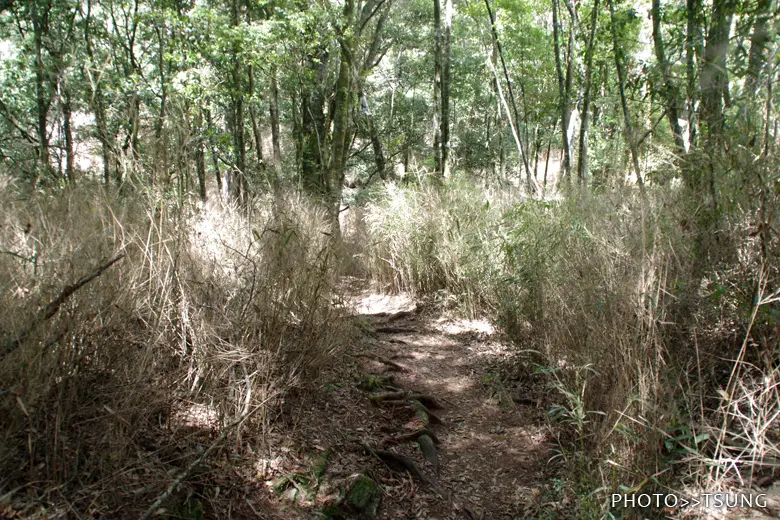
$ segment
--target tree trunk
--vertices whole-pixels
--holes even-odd
[[[249,109],[254,141],[255,143],[256,153],[259,169],[264,169],[265,164],[262,143],[262,135],[258,124],[255,107],[253,102],[250,102]],[[248,93],[251,100],[255,95],[255,90],[254,67],[250,64],[248,68],[249,89]]]
[[[599,0],[594,1],[588,42],[588,46],[586,52],[586,60],[581,125],[579,139],[578,168],[578,178],[581,185],[586,188],[588,182],[589,169],[588,158],[588,137],[590,118],[590,97],[592,77],[592,66],[596,29],[598,24]]]
[[[723,131],[724,115],[723,99],[728,87],[728,78],[726,69],[730,30],[735,6],[735,0],[714,0],[712,10],[710,31],[707,37],[700,79],[701,101],[700,113],[701,119],[707,126],[707,135],[710,140],[719,141]]]
[[[280,173],[282,158],[280,142],[281,141],[280,132],[279,103],[279,95],[277,79],[277,71],[275,66],[271,69],[270,89],[269,110],[272,138],[273,165],[276,171]]]
[[[666,102],[667,113],[672,133],[674,137],[675,147],[678,154],[682,155],[685,151],[685,146],[681,127],[679,123],[679,91],[676,84],[672,78],[669,64],[666,57],[665,48],[661,27],[661,17],[660,0],[652,0],[652,6],[651,10],[652,20],[652,33],[653,37],[655,54],[661,71],[663,83],[662,92]]]
[[[442,90],[442,65],[443,53],[442,44],[441,9],[440,0],[434,0],[434,93],[433,97],[434,105],[433,125],[434,135],[433,143],[434,151],[434,172],[436,176],[442,177],[444,172],[442,161],[442,149],[441,123],[440,119],[442,102],[441,96]]]
[[[48,78],[43,55],[44,51],[43,38],[49,31],[49,18],[51,7],[50,1],[42,2],[36,1],[29,7],[33,25],[33,35],[35,50],[35,76],[37,119],[38,155],[38,163],[43,173],[48,173],[50,169],[49,141],[48,132],[48,115],[51,99],[46,86]],[[33,182],[37,182],[38,174]]]
[[[61,85],[61,107],[63,118],[63,131],[65,139],[66,165],[66,174],[68,181],[72,186],[76,184],[75,161],[72,128],[72,114],[70,94],[63,82]]]
[[[440,84],[441,90],[441,159],[442,175],[447,178],[450,174],[450,87],[451,65],[451,36],[453,9],[453,5],[452,0],[445,0],[445,5],[444,28],[442,37],[441,76],[441,80]]]
[[[366,129],[372,145],[372,149],[374,156],[376,171],[383,181],[387,179],[386,166],[386,161],[381,141],[365,94],[361,87],[359,93],[361,108],[366,124]]]
[[[748,96],[755,96],[758,90],[760,83],[759,79],[763,68],[766,63],[765,51],[770,40],[769,23],[771,16],[771,10],[772,0],[758,0],[756,11],[756,19],[750,39],[751,43],[749,52],[747,77],[746,80],[746,92]]]
[[[501,62],[504,75],[507,84],[507,88],[514,115],[514,124],[505,99],[501,93],[499,77],[493,67],[493,72],[496,82],[498,94],[507,111],[507,117],[510,123],[518,150],[526,175],[527,187],[530,192],[540,193],[540,189],[536,181],[531,172],[529,163],[525,148],[519,136],[517,126],[519,125],[520,119],[510,77],[499,39],[495,23],[495,17],[489,2],[489,0],[485,0],[485,3],[491,24],[491,31],[493,38],[493,43],[496,49]],[[492,67],[492,63],[488,58],[488,64]]]
[[[107,186],[110,182],[110,165],[112,160],[111,145],[107,129],[106,118],[106,114],[100,77],[92,79],[91,73],[88,68],[87,74],[90,78],[91,92],[91,101],[96,123],[98,138],[101,143],[101,152],[103,164],[103,180]],[[84,27],[85,48],[89,62],[89,67],[94,70],[97,66],[93,46],[90,29],[91,25],[91,16],[92,4],[91,0],[87,0]]]
[[[243,94],[245,90],[242,86],[241,61],[239,57],[238,43],[233,45],[233,54],[232,85],[233,89],[232,112],[229,123],[233,141],[235,156],[235,162],[232,174],[233,179],[227,179],[230,186],[231,196],[243,205],[248,204],[248,198],[246,176],[246,155],[244,125],[244,113]],[[231,22],[234,27],[239,26],[239,9],[238,0],[233,0],[231,7]]]
[[[355,0],[346,0],[343,11],[344,25],[346,29],[339,40],[340,48],[340,62],[338,79],[336,83],[333,117],[332,150],[330,160],[328,179],[326,181],[326,191],[327,201],[332,212],[331,216],[334,224],[334,229],[338,234],[338,219],[342,188],[348,151],[349,120],[351,100],[351,88],[353,73],[352,57],[354,50],[354,37],[351,33],[355,11]]]
[[[698,132],[697,105],[699,97],[696,79],[697,63],[702,54],[700,14],[702,7],[702,0],[686,0],[687,21],[685,42],[686,54],[686,80],[687,114],[689,126],[689,149],[694,150],[697,145]]]
[[[314,77],[314,82],[305,86],[302,90],[300,98],[300,108],[299,143],[301,158],[301,183],[304,189],[312,193],[323,193],[325,189],[324,171],[326,163],[326,151],[327,141],[324,109],[325,97],[323,87],[326,77],[328,54],[324,48],[320,48],[316,57],[311,55],[308,59],[308,67]]]
[[[558,80],[559,94],[559,108],[561,116],[562,151],[563,155],[559,182],[566,178],[566,182],[570,182],[570,145],[568,137],[568,131],[570,119],[570,110],[566,80],[563,73],[561,57],[561,31],[558,0],[552,0],[553,30],[553,37],[556,72]]]
[[[629,110],[625,93],[625,82],[624,59],[622,53],[622,48],[619,42],[614,5],[614,0],[607,0],[610,13],[612,40],[614,57],[618,78],[618,85],[624,121],[624,129],[625,137],[631,153],[632,162],[637,178],[637,182],[642,188],[644,184],[643,178],[639,167],[638,148],[635,138]]]

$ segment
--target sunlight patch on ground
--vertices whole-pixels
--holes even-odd
[[[413,310],[416,306],[413,300],[409,295],[404,293],[395,295],[383,294],[374,294],[373,293],[359,296],[352,300],[352,306],[356,313],[362,315],[369,315],[381,313],[393,313]]]
[[[495,330],[491,323],[484,319],[477,319],[473,320],[467,319],[456,319],[454,320],[442,318],[438,320],[437,329],[445,333],[455,335],[469,333],[478,333],[488,335],[493,335]]]
[[[214,408],[204,404],[196,403],[177,411],[173,417],[172,422],[175,425],[181,427],[206,428],[216,428],[218,425],[218,413]]]

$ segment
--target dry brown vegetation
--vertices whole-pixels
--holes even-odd
[[[231,207],[180,205],[150,193],[125,193],[87,187],[46,194],[24,192],[4,177],[0,191],[3,206],[0,234],[1,332],[5,356],[0,360],[0,475],[0,487],[8,497],[38,497],[26,510],[32,515],[38,507],[62,502],[79,511],[119,516],[118,507],[132,497],[135,508],[144,509],[213,441],[212,436],[230,426],[230,438],[240,446],[242,438],[261,439],[266,427],[285,407],[286,398],[310,384],[319,368],[339,350],[344,312],[334,305],[339,258],[322,211],[298,197],[257,200],[249,216]],[[119,254],[121,259],[66,298],[60,298],[66,288]],[[57,298],[65,300],[54,314],[46,311]]]
[[[374,199],[367,211],[370,270],[375,279],[390,286],[459,302],[465,312],[486,311],[527,355],[526,370],[544,374],[548,385],[558,397],[549,411],[560,445],[559,454],[571,470],[566,487],[580,495],[576,518],[608,515],[606,494],[628,489],[745,489],[772,482],[778,455],[780,396],[778,392],[778,242],[773,228],[777,210],[777,191],[763,184],[760,167],[744,166],[744,175],[723,187],[718,209],[682,187],[655,186],[645,191],[618,188],[571,195],[564,200],[544,202],[524,200],[457,182],[443,190],[431,188],[391,189]]]

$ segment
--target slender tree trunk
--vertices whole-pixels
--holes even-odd
[[[652,20],[652,31],[656,58],[661,70],[663,85],[662,92],[665,99],[668,117],[672,133],[674,137],[675,147],[678,154],[682,155],[685,151],[685,146],[681,127],[679,123],[679,91],[676,84],[672,78],[669,64],[666,55],[665,48],[661,26],[661,15],[660,0],[652,0],[652,6],[651,10]]]
[[[262,136],[258,122],[254,103],[250,102],[249,109],[255,146],[258,165],[261,169],[264,169],[265,163],[262,144]],[[255,88],[254,67],[250,64],[248,67],[249,91],[250,99],[254,98],[255,94]]]
[[[618,85],[624,121],[624,131],[626,140],[630,150],[632,162],[637,178],[637,182],[642,188],[644,183],[641,171],[639,165],[639,157],[638,148],[634,134],[625,92],[625,81],[624,60],[621,47],[618,36],[616,19],[613,0],[607,0],[610,12],[612,40],[614,57],[618,78]]]
[[[326,151],[327,141],[324,109],[325,99],[323,88],[326,78],[328,55],[324,48],[320,48],[316,57],[311,55],[308,59],[308,67],[314,77],[314,82],[305,86],[302,90],[300,100],[300,109],[299,142],[301,161],[301,183],[304,188],[311,193],[324,193],[326,189],[325,185]]]
[[[101,143],[101,153],[103,164],[103,178],[106,185],[110,184],[110,165],[112,161],[111,145],[107,129],[106,118],[106,113],[100,77],[92,79],[92,73],[89,69],[95,70],[97,67],[91,35],[91,22],[92,4],[91,0],[87,0],[86,5],[86,13],[84,25],[84,29],[85,49],[87,54],[89,66],[86,72],[90,78],[91,92],[90,102],[95,116],[98,138]]]
[[[451,40],[453,8],[453,4],[452,0],[445,0],[445,7],[444,26],[442,38],[441,75],[441,80],[440,84],[441,90],[441,161],[442,173],[444,177],[448,177],[450,173],[450,100],[451,52]]]
[[[551,150],[551,146],[553,141],[553,137],[557,128],[558,118],[556,118],[553,125],[552,132],[548,141],[547,151],[545,159],[545,166],[543,178],[543,193],[547,186],[548,178],[548,170]]]
[[[335,90],[332,143],[332,148],[328,178],[326,184],[326,194],[331,212],[335,230],[338,234],[338,217],[340,208],[341,194],[345,173],[345,169],[349,148],[349,120],[351,100],[351,89],[353,73],[352,57],[354,50],[354,37],[351,32],[355,15],[355,0],[346,0],[343,11],[343,18],[346,29],[339,40],[341,50],[339,72]]]
[[[38,153],[38,163],[42,172],[46,173],[50,172],[49,138],[48,133],[48,116],[51,100],[47,87],[48,76],[44,62],[44,48],[43,39],[49,30],[49,18],[51,7],[50,1],[44,2],[31,2],[30,10],[33,26],[33,37],[35,49],[35,74],[37,121]],[[35,180],[37,183],[37,174]]]
[[[588,154],[588,137],[590,118],[590,97],[592,78],[592,65],[594,49],[596,30],[598,24],[599,0],[594,1],[588,42],[588,46],[586,52],[586,62],[582,111],[579,141],[578,166],[578,178],[581,185],[587,186],[589,173]]]
[[[435,176],[442,177],[444,173],[444,168],[442,162],[441,112],[442,108],[442,72],[443,50],[441,19],[441,7],[440,0],[433,0],[434,4],[434,109],[433,121],[434,137],[433,142],[434,152]]]
[[[689,147],[692,151],[697,146],[698,134],[697,102],[698,104],[697,67],[698,59],[702,54],[702,41],[701,26],[699,17],[702,9],[702,0],[686,0],[687,21],[685,42],[686,54],[686,82],[687,114],[689,126]]]
[[[243,94],[245,90],[242,85],[241,61],[239,57],[238,43],[234,43],[232,54],[233,67],[231,77],[233,90],[232,111],[229,123],[232,136],[235,154],[235,164],[231,175],[232,179],[226,179],[230,185],[232,197],[246,207],[248,200],[246,172],[246,153],[244,123],[244,105]],[[236,28],[239,24],[239,0],[233,0],[231,6],[231,24]]]
[[[386,166],[386,161],[380,137],[376,128],[373,116],[369,107],[367,98],[361,86],[360,85],[358,94],[360,98],[361,109],[365,120],[367,132],[372,145],[376,170],[378,174],[383,181],[387,179]]]
[[[570,110],[568,94],[567,83],[563,73],[561,55],[561,30],[558,0],[552,0],[553,28],[553,37],[556,72],[558,80],[559,100],[559,108],[561,116],[562,153],[563,155],[561,167],[561,177],[559,181],[566,179],[566,182],[570,182],[570,145],[568,135],[568,131],[570,119]]]
[[[723,100],[728,87],[727,64],[727,56],[730,31],[736,0],[714,0],[712,10],[710,31],[707,37],[700,80],[701,98],[702,99],[700,108],[701,120],[707,124],[707,135],[709,140],[719,140],[723,132],[724,114]]]
[[[540,188],[532,174],[528,158],[523,143],[520,138],[518,132],[517,125],[519,125],[520,119],[510,77],[503,53],[495,23],[495,16],[488,0],[484,0],[491,24],[491,31],[493,38],[493,43],[496,48],[499,58],[501,62],[504,75],[507,85],[507,89],[513,110],[514,118],[514,124],[505,99],[501,91],[499,78],[489,58],[488,61],[496,80],[497,89],[499,96],[506,108],[507,116],[511,126],[518,150],[526,175],[527,185],[529,192],[540,193]]]
[[[158,22],[154,25],[158,40],[159,47],[158,54],[158,66],[160,93],[160,109],[154,125],[155,138],[153,146],[155,151],[155,169],[164,175],[163,182],[167,186],[170,181],[170,175],[168,165],[168,135],[163,135],[163,130],[167,114],[168,86],[166,76],[166,62],[165,55],[166,51],[165,44],[165,27]],[[152,177],[152,183],[154,183],[154,177]]]
[[[72,126],[72,118],[71,97],[66,85],[61,84],[61,107],[63,119],[63,131],[65,139],[66,165],[66,174],[69,184],[76,185],[75,159]]]
[[[769,28],[769,22],[771,18],[771,14],[772,0],[758,0],[756,11],[756,18],[750,40],[751,42],[748,61],[748,72],[746,80],[746,91],[749,96],[755,96],[758,90],[760,83],[759,79],[763,68],[767,64],[765,54],[768,44],[771,40]]]
[[[273,162],[274,168],[278,173],[281,169],[281,164],[282,160],[281,147],[279,108],[279,93],[277,79],[277,71],[275,66],[271,69],[270,89],[269,110],[272,138],[272,144]]]

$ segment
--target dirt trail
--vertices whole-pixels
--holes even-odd
[[[501,383],[496,371],[509,366],[510,350],[500,340],[488,322],[450,318],[437,311],[422,311],[406,296],[363,295],[354,305],[367,330],[359,365],[366,374],[392,373],[392,387],[430,396],[443,407],[433,412],[443,423],[429,425],[440,441],[438,448],[439,476],[430,463],[420,462],[438,485],[439,496],[427,486],[411,490],[411,484],[403,491],[386,495],[379,518],[517,518],[529,513],[527,505],[534,503],[549,472],[546,467],[551,445],[542,426],[543,411],[537,406],[538,402],[520,382],[507,385]],[[384,435],[408,432],[420,427],[406,409],[372,405],[366,396],[361,409],[370,416],[374,431],[365,432],[371,437],[380,432]],[[404,443],[390,448],[417,461],[424,461],[416,444]]]

